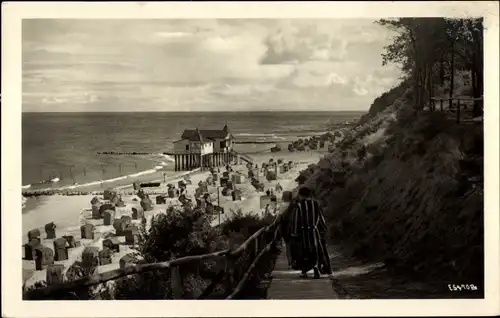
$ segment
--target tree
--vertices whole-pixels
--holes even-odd
[[[412,83],[415,109],[420,110],[424,109],[425,101],[434,95],[434,88],[438,80],[443,86],[447,72],[449,74],[450,84],[449,97],[454,98],[455,70],[465,69],[471,72],[473,85],[473,95],[477,98],[482,96],[483,84],[483,34],[482,19],[455,19],[433,18],[400,18],[390,20],[382,19],[376,23],[391,29],[397,33],[392,42],[385,47],[386,52],[382,56],[384,66],[388,63],[395,63],[400,65],[406,79]],[[480,103],[476,102],[474,107],[475,113],[479,113]]]

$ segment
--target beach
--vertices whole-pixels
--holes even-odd
[[[56,237],[60,237],[70,235],[80,242],[80,246],[68,249],[68,259],[63,261],[57,261],[53,263],[64,265],[65,271],[76,261],[81,261],[82,250],[87,246],[94,246],[102,250],[104,237],[114,235],[115,230],[112,225],[104,226],[103,219],[92,219],[91,202],[94,195],[78,195],[72,196],[54,195],[26,199],[26,208],[22,215],[23,233],[23,244],[28,242],[27,232],[33,229],[40,230],[43,245],[52,249],[54,240],[46,239],[44,226],[53,221],[56,225]],[[103,191],[111,187],[121,195],[126,207],[116,207],[115,219],[125,215],[131,216],[133,207],[140,206],[138,195],[128,194],[133,192],[132,183],[136,181],[143,182],[157,181],[161,183],[159,187],[144,189],[148,191],[167,193],[166,185],[170,183],[177,186],[177,182],[183,179],[185,175],[189,174],[192,184],[187,186],[187,196],[196,202],[193,196],[200,181],[206,181],[210,175],[209,171],[196,170],[192,171],[177,172],[171,171],[167,176],[163,176],[163,171],[157,171],[132,178],[125,178],[108,183],[103,186],[94,184],[84,187],[78,187],[78,191]],[[275,189],[278,182],[284,190],[293,190],[296,186],[295,179],[301,170],[305,169],[309,164],[316,163],[327,151],[327,147],[317,150],[298,152],[289,152],[285,146],[282,151],[276,152],[265,151],[261,150],[249,155],[259,168],[265,163],[269,163],[270,159],[277,161],[282,158],[283,163],[294,162],[293,168],[286,172],[277,174],[277,180],[267,181],[262,174],[258,180],[264,184],[264,189]],[[241,192],[241,200],[233,201],[231,195],[227,196],[218,193],[218,188],[214,186],[208,186],[211,201],[215,204],[219,201],[225,213],[215,217],[212,225],[215,226],[229,218],[238,210],[245,214],[252,213],[263,213],[260,202],[260,197],[266,193],[255,190],[247,177],[248,169],[243,161],[242,164],[232,165],[233,174],[238,174],[242,176],[242,183],[233,185]],[[23,281],[27,287],[46,279],[46,270],[35,270],[35,262],[23,259]],[[125,236],[117,236],[122,243],[119,252],[113,254],[111,264],[99,266],[97,271],[101,272],[119,268],[119,262],[122,257],[133,252],[133,247],[125,243]],[[167,198],[165,204],[156,204],[156,195],[149,196],[153,202],[153,211],[145,211],[145,217],[149,223],[152,217],[159,213],[165,213],[170,205],[180,205],[178,198]],[[94,224],[94,240],[81,239],[80,226],[87,223]],[[279,205],[282,193],[276,193]],[[138,225],[141,220],[132,220],[132,223]],[[221,175],[225,168],[220,166]]]

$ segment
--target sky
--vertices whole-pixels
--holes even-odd
[[[173,111],[281,111],[316,110],[321,111],[354,110],[367,110],[374,99],[399,82],[400,71],[395,65],[382,66],[381,55],[394,34],[370,20],[348,19],[290,19],[286,20],[256,19],[196,20],[192,19],[126,20],[24,19],[23,24],[23,112]]]

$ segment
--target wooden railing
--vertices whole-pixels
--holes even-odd
[[[461,108],[466,108],[467,106],[466,102],[472,102],[474,103],[478,101],[483,101],[483,97],[475,98],[464,96],[459,96],[451,98],[431,97],[430,100],[428,109],[431,111],[437,111],[436,102],[439,102],[439,111],[443,112],[446,111],[456,111],[456,122],[459,123],[461,115]],[[454,100],[456,105],[453,105]]]
[[[240,246],[233,250],[228,249],[208,254],[188,256],[164,262],[145,264],[140,264],[84,277],[73,281],[65,282],[61,284],[53,285],[28,291],[26,295],[28,299],[47,299],[52,295],[67,292],[101,284],[113,280],[130,275],[143,273],[158,270],[165,270],[170,269],[171,273],[171,287],[173,299],[182,299],[183,291],[183,278],[180,272],[180,267],[185,264],[224,256],[226,267],[218,273],[209,285],[201,294],[197,299],[203,299],[210,295],[216,286],[225,278],[231,283],[229,287],[231,292],[225,299],[234,299],[240,294],[248,280],[251,276],[264,255],[270,252],[273,248],[277,248],[277,244],[281,238],[281,233],[280,226],[284,216],[289,212],[286,207],[278,214],[273,223],[260,229],[243,242]],[[238,258],[246,251],[250,251],[253,256],[252,262],[234,288],[232,272],[234,271],[234,266]]]

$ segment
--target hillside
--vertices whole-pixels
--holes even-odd
[[[415,111],[411,103],[411,89],[407,89],[389,105],[360,123],[339,145],[338,149],[302,174],[323,204],[329,228],[329,236],[331,243],[339,246],[348,255],[367,261],[383,261],[390,272],[433,285],[442,289],[444,283],[468,282],[483,285],[483,132],[481,123],[467,124],[457,124],[442,113]]]

